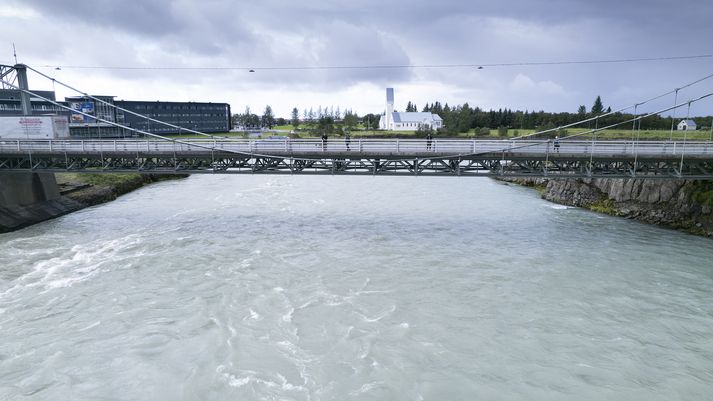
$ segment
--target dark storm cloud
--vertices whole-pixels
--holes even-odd
[[[194,80],[229,88],[309,88],[316,91],[333,91],[366,82],[379,87],[419,82],[429,87],[457,88],[462,97],[451,100],[489,105],[570,110],[601,93],[610,94],[611,103],[634,102],[661,88],[669,89],[711,70],[711,60],[586,66],[465,69],[400,69],[260,70],[264,67],[294,67],[453,64],[609,59],[713,53],[709,40],[713,35],[713,2],[700,0],[669,1],[575,0],[513,0],[505,1],[421,0],[399,1],[369,0],[336,1],[312,0],[299,1],[153,0],[79,2],[62,0],[5,0],[18,7],[29,7],[54,27],[26,27],[37,34],[54,38],[50,45],[37,45],[38,39],[19,43],[35,58],[48,55],[59,64],[111,66],[195,66],[244,67],[242,71],[198,73],[143,71],[138,79],[167,79],[188,75]],[[103,73],[128,78],[134,72],[109,70]],[[248,68],[255,68],[257,72],[249,75]]]
[[[713,14],[713,2],[690,0],[673,3],[664,0],[632,1],[513,0],[508,2],[443,0],[437,2],[420,0],[402,1],[359,0],[339,2],[309,0],[305,1],[284,1],[240,2],[221,0],[187,1],[153,0],[130,1],[98,0],[86,2],[59,0],[25,0],[22,4],[29,5],[45,15],[74,22],[82,26],[106,28],[144,40],[155,41],[177,53],[182,52],[213,56],[218,61],[233,62],[239,59],[255,65],[268,63],[326,65],[372,65],[384,62],[395,64],[409,59],[402,47],[426,46],[430,49],[420,49],[423,53],[435,52],[464,59],[470,43],[493,34],[480,30],[478,24],[492,30],[504,28],[487,24],[490,17],[549,27],[567,26],[572,30],[561,35],[577,34],[578,25],[596,20],[599,26],[612,26],[581,38],[580,48],[598,52],[606,45],[630,49],[632,53],[670,46],[671,51],[692,50],[701,42],[698,36],[711,32],[709,16]],[[275,40],[275,34],[303,38],[307,54],[285,52]],[[513,54],[512,49],[503,48],[496,54],[484,43],[490,60]],[[308,46],[310,40],[322,40],[330,45],[317,49]],[[629,43],[647,37],[650,43]],[[530,56],[522,49],[513,49],[519,51],[521,56]],[[354,70],[355,75],[364,75],[362,71]]]
[[[136,34],[150,36],[166,34],[180,29],[182,21],[172,13],[171,1],[157,0],[127,1],[101,0],[94,0],[90,2],[84,2],[56,0],[28,0],[22,3],[31,6],[43,14],[56,18],[65,19],[90,25],[103,26],[109,26]]]

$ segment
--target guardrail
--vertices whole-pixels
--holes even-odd
[[[172,141],[127,139],[107,140],[17,140],[0,138],[0,154],[12,154],[33,152],[50,153],[75,153],[88,154],[104,152],[126,153],[184,153],[214,151],[236,152],[250,154],[283,155],[322,152],[372,153],[400,155],[431,153],[465,156],[492,153],[499,153],[533,155],[561,155],[662,156],[713,156],[713,141],[577,141],[561,140],[557,149],[552,140],[484,140],[438,139],[430,141],[423,139],[353,139],[347,142],[342,138],[329,140],[323,143],[320,139],[228,139],[224,140],[196,139]]]

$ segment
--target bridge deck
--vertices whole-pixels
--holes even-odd
[[[523,141],[505,140],[413,140],[354,139],[348,143],[343,140],[330,140],[325,144],[318,140],[189,140],[172,142],[153,140],[4,140],[0,138],[0,171],[71,171],[104,172],[137,171],[158,173],[223,173],[324,174],[389,174],[406,175],[509,176],[625,177],[652,176],[663,178],[713,178],[713,142],[563,141],[557,149],[551,140]]]

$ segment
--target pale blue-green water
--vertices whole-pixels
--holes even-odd
[[[187,179],[155,184],[105,204],[0,237],[0,400],[675,400],[705,400],[713,398],[713,241],[546,202],[531,190],[479,178],[194,176]]]

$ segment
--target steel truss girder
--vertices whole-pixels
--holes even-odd
[[[0,172],[24,171],[47,172],[140,172],[160,174],[183,173],[283,174],[388,175],[474,176],[547,177],[695,178],[700,179],[713,179],[713,161],[697,159],[639,160],[562,159],[553,160],[529,159],[503,160],[496,156],[459,158],[400,158],[366,157],[350,159],[336,157],[319,159],[299,160],[277,157],[240,155],[230,156],[223,155],[169,156],[138,154],[130,156],[116,155],[23,154],[0,156]]]

